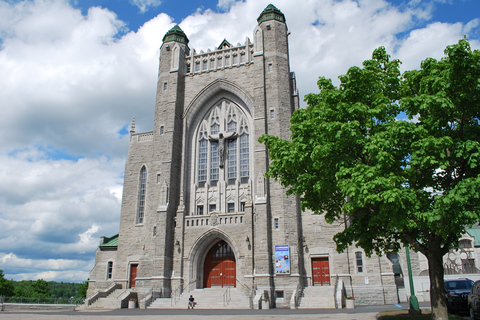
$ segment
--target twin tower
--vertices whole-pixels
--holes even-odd
[[[336,304],[335,289],[344,274],[346,287],[351,290],[356,285],[352,281],[349,255],[336,253],[332,237],[341,226],[324,225],[323,217],[300,211],[298,197],[286,196],[286,189],[277,182],[264,178],[269,164],[268,151],[257,139],[264,134],[276,135],[284,139],[289,139],[289,119],[299,106],[295,77],[289,66],[288,31],[284,14],[270,3],[257,19],[258,24],[253,31],[253,42],[247,38],[244,44],[232,45],[226,40],[213,50],[198,53],[188,47],[188,38],[177,25],[165,34],[161,47],[153,132],[136,133],[133,123],[126,166],[119,235],[103,237],[96,255],[96,263],[90,277],[88,296],[100,300],[102,293],[112,289],[123,290],[123,297],[136,294],[142,307],[146,306],[156,297],[172,297],[181,293],[185,295],[195,290],[197,295],[212,289],[225,288],[241,292],[251,307],[267,299],[275,307],[290,307],[304,287],[313,286],[330,288],[324,299]],[[390,283],[379,276],[378,282]],[[330,275],[335,267],[337,276]]]

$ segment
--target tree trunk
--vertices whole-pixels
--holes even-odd
[[[445,294],[444,279],[443,259],[443,255],[440,248],[436,250],[430,247],[429,252],[427,256],[429,269],[430,283],[430,291],[432,314],[432,320],[448,320],[448,314]]]

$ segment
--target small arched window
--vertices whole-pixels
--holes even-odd
[[[472,248],[472,244],[471,240],[465,239],[463,239],[459,241],[459,248]]]
[[[145,166],[143,166],[140,171],[139,181],[138,196],[137,218],[137,222],[138,224],[142,224],[144,220],[145,206],[146,191],[147,173]]]

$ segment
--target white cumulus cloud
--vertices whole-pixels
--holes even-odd
[[[162,12],[142,25],[136,32],[128,30],[115,13],[104,8],[94,7],[83,13],[67,0],[0,1],[0,187],[0,260],[4,273],[16,279],[85,280],[92,267],[96,248],[101,235],[110,236],[118,232],[124,168],[128,147],[131,118],[135,115],[137,132],[150,131],[153,126],[159,49],[163,36],[174,24],[171,17]],[[406,1],[399,5],[383,0],[306,0],[301,3],[289,0],[279,0],[274,3],[285,15],[288,28],[291,70],[295,71],[302,100],[304,94],[318,91],[316,83],[319,76],[326,76],[338,82],[337,76],[346,72],[351,65],[360,65],[379,46],[385,46],[391,55],[402,60],[404,69],[418,68],[421,61],[427,57],[441,58],[446,46],[455,43],[461,38],[479,34],[479,18],[464,22],[450,23],[430,20],[434,13],[436,1]],[[182,20],[180,25],[190,40],[189,46],[199,51],[216,48],[225,37],[232,44],[243,43],[257,25],[256,19],[271,0],[218,0],[216,10],[200,10]],[[130,0],[142,13],[154,7],[161,9],[161,0]],[[472,48],[480,48],[479,39],[472,37]]]

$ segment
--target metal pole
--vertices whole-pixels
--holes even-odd
[[[411,295],[409,301],[409,310],[419,310],[419,305],[417,297],[415,295],[414,285],[413,280],[411,264],[409,250],[408,245],[404,248],[406,249],[406,253],[408,269],[409,279],[410,291]]]

